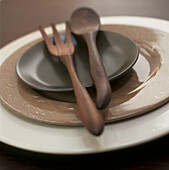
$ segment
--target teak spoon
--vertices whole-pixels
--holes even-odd
[[[57,30],[54,24],[52,24],[54,40],[55,44],[52,43],[45,32],[42,26],[39,27],[40,30],[43,37],[45,41],[45,43],[50,53],[59,58],[63,64],[64,64],[68,71],[73,85],[79,112],[79,114],[85,127],[93,134],[95,135],[99,135],[102,133],[104,126],[104,121],[102,116],[99,112],[93,101],[87,91],[85,87],[83,86],[78,77],[75,70],[73,60],[74,46],[72,41],[71,36],[69,25],[70,24],[66,23],[66,43],[63,43]]]
[[[86,42],[88,47],[89,54],[89,58],[90,72],[94,85],[96,89],[96,104],[99,109],[103,109],[109,104],[111,97],[111,89],[109,81],[102,61],[99,53],[96,46],[96,40],[97,34],[100,28],[100,22],[99,17],[92,9],[86,8],[80,8],[73,12],[73,13],[70,19],[71,30],[74,34],[82,36]]]

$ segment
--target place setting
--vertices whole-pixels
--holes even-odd
[[[68,21],[58,24],[53,23],[50,27],[37,26],[38,30],[22,37],[8,44],[1,49],[2,56],[0,60],[0,94],[1,98],[0,113],[1,128],[0,135],[0,141],[22,149],[45,153],[56,154],[83,154],[96,153],[115,150],[129,147],[144,143],[168,134],[169,130],[168,119],[169,121],[169,107],[167,103],[169,98],[169,81],[168,76],[169,53],[167,50],[167,46],[169,39],[169,25],[168,21],[156,19],[140,17],[110,17],[100,17],[94,9],[86,8],[80,8],[73,11]]]

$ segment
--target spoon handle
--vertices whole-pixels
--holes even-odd
[[[96,89],[96,102],[97,106],[99,109],[103,109],[109,104],[111,97],[111,89],[109,81],[100,55],[96,46],[96,37],[98,32],[96,30],[95,32],[91,32],[84,34],[83,33],[83,38],[84,38],[87,44],[89,53],[89,57],[90,73]]]
[[[75,95],[80,117],[81,118],[84,125],[89,131],[90,132],[95,135],[99,135],[102,133],[104,126],[104,122],[103,117],[99,112],[95,104],[91,98],[85,87],[83,86],[78,77],[75,70],[72,57],[71,55],[64,55],[66,56],[61,56],[60,59],[63,63],[67,69],[70,75],[70,76],[74,90]]]

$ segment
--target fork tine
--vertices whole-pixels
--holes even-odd
[[[60,36],[60,35],[55,26],[55,24],[51,24],[53,31],[54,40],[56,45],[56,46],[63,45],[64,44]]]
[[[71,43],[72,43],[72,41],[70,29],[70,24],[69,26],[68,22],[66,22],[66,42]]]
[[[66,20],[66,43],[69,47],[70,50],[71,48],[72,54],[74,50],[74,46],[71,35],[70,26],[68,22]]]
[[[54,52],[56,49],[52,42],[50,40],[48,36],[44,30],[43,26],[39,26],[39,29],[44,39],[46,45],[48,49],[51,54],[54,54]]]

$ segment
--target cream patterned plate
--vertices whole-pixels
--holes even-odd
[[[152,111],[145,115],[132,119],[124,121],[111,124],[105,125],[105,129],[103,134],[99,137],[95,137],[90,134],[82,127],[69,127],[49,125],[36,122],[27,119],[13,113],[6,108],[1,104],[0,107],[0,141],[13,146],[27,150],[38,152],[56,154],[80,154],[95,153],[115,150],[130,147],[153,140],[169,133],[169,105],[166,104],[156,110]],[[163,31],[169,33],[169,22],[162,20],[150,18],[136,17],[101,17],[102,24],[119,24],[142,27],[142,26]],[[2,48],[0,52],[1,53],[0,64],[1,64],[13,53],[25,45],[31,42],[40,38],[40,32],[33,32],[14,41]],[[167,89],[161,92],[161,97],[167,93],[168,93]],[[164,78],[166,78],[166,86],[167,88],[168,77],[164,74]],[[168,60],[167,55],[162,63]],[[62,24],[59,26],[62,31]],[[160,96],[154,96],[157,98]],[[164,48],[163,50],[168,50]],[[160,71],[157,73],[160,74]]]

